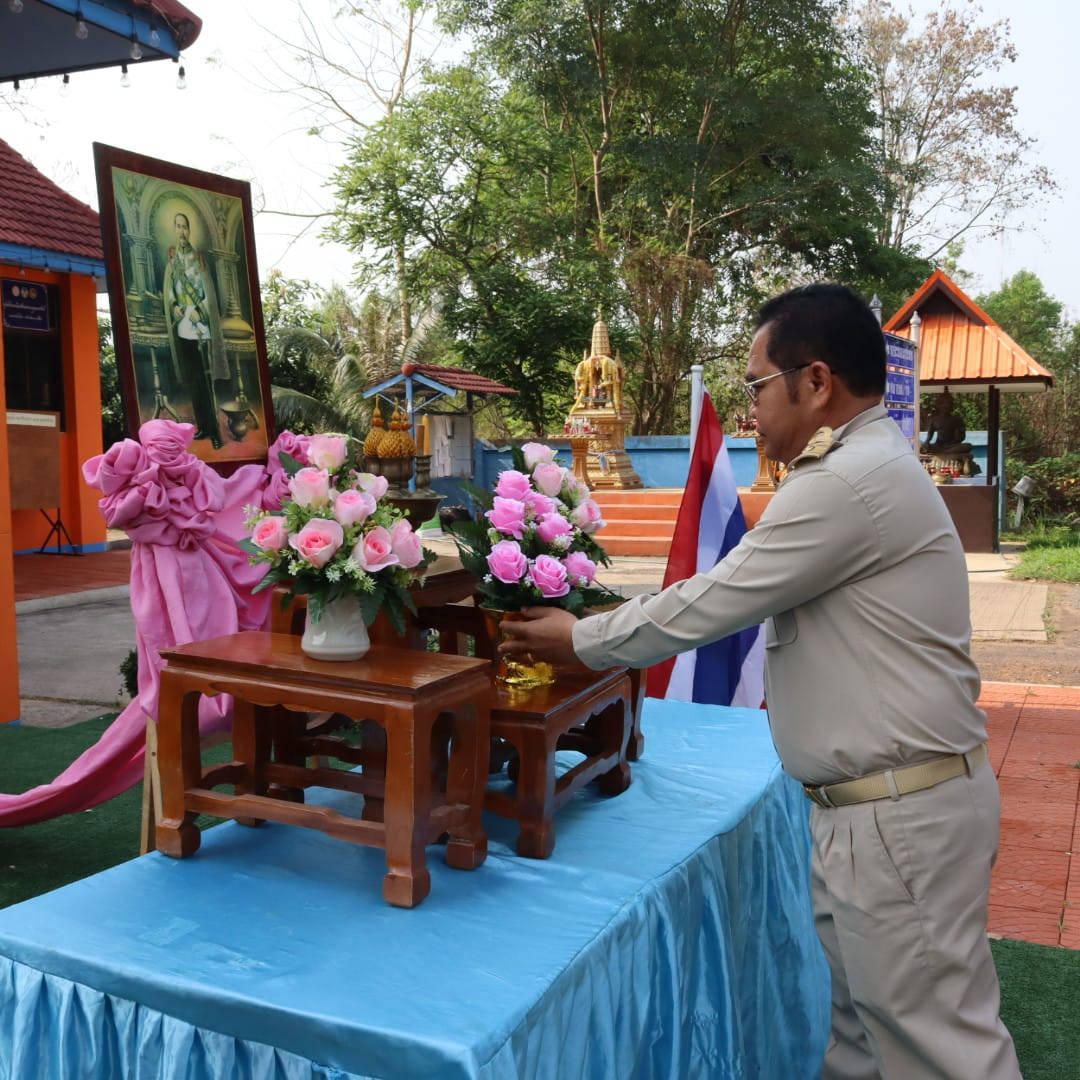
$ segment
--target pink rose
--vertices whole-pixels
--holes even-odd
[[[518,500],[496,496],[493,500],[493,506],[485,515],[497,531],[511,535],[520,540],[523,536],[526,508],[524,503]]]
[[[308,462],[313,468],[324,469],[332,473],[336,472],[344,465],[347,455],[347,449],[348,441],[346,436],[331,434],[318,434],[310,437],[307,450]]]
[[[565,596],[570,590],[570,586],[567,581],[567,572],[565,566],[560,560],[548,555],[539,555],[532,566],[529,575],[530,580],[539,590],[543,596],[550,598]]]
[[[516,470],[506,470],[500,473],[494,491],[496,495],[506,498],[520,501],[524,501],[532,489],[530,479],[527,475]]]
[[[554,461],[557,451],[553,448],[539,443],[531,442],[523,445],[522,450],[526,469],[531,473],[539,463],[549,463]]]
[[[255,525],[251,537],[252,542],[260,549],[267,552],[278,552],[288,546],[289,537],[285,518],[277,515],[270,515],[260,519]]]
[[[560,466],[552,462],[537,465],[532,474],[533,480],[537,488],[544,494],[551,497],[557,497],[562,488],[565,474],[565,470]]]
[[[388,489],[388,482],[386,477],[368,472],[358,472],[353,475],[352,487],[369,494],[377,501],[385,495]]]
[[[560,538],[567,538],[564,546],[568,546],[569,541],[572,531],[572,527],[569,521],[559,513],[549,513],[542,518],[537,527],[537,534],[542,541],[547,544],[557,543]]]
[[[392,549],[402,566],[406,568],[412,568],[418,565],[423,559],[423,550],[420,540],[407,520],[401,519],[394,524],[390,532]]]
[[[344,527],[363,523],[376,509],[376,499],[369,493],[352,489],[348,489],[338,494],[334,500],[334,518]]]
[[[289,491],[294,502],[299,506],[318,507],[330,503],[329,476],[327,470],[308,467],[300,470],[289,480]]]
[[[393,550],[391,533],[385,527],[377,526],[362,536],[353,549],[352,558],[367,572],[374,573],[391,566],[400,565],[400,560]]]
[[[570,504],[571,506],[575,506],[591,496],[591,492],[588,486],[581,480],[571,475],[566,478],[566,486],[563,496]]]
[[[499,580],[508,584],[516,584],[524,578],[529,568],[527,559],[517,541],[505,540],[494,544],[486,560],[492,575]]]
[[[578,586],[591,583],[595,578],[598,565],[583,552],[570,552],[565,558],[564,562],[568,579],[573,585]]]
[[[585,500],[570,512],[570,521],[588,535],[594,533],[605,525],[600,507],[592,498]]]
[[[538,519],[558,511],[557,503],[547,496],[537,491],[533,491],[525,500],[526,511],[534,519]]]
[[[289,545],[306,561],[316,568],[320,568],[330,561],[342,545],[344,538],[343,528],[335,521],[319,518],[310,520],[296,535],[289,538]]]

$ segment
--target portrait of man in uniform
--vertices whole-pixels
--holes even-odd
[[[246,183],[94,144],[115,347],[128,433],[134,437],[144,422],[162,418],[193,425],[190,452],[227,473],[243,463],[263,462],[274,433],[265,342],[255,259],[250,189]]]
[[[178,211],[172,216],[177,240],[167,250],[162,291],[173,363],[191,397],[192,422],[196,425],[195,440],[209,439],[214,450],[223,446],[215,385],[219,380],[229,380],[230,373],[221,332],[219,308],[206,254],[191,244],[191,220],[188,212]]]

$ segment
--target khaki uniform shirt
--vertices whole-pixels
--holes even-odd
[[[586,665],[598,669],[619,664],[643,667],[761,622],[766,621],[766,696],[773,739],[786,772],[804,783],[818,784],[864,775],[950,753],[967,752],[986,739],[985,716],[975,705],[981,681],[969,654],[970,628],[968,585],[964,554],[943,500],[885,408],[877,404],[832,433],[824,428],[793,463],[758,523],[715,568],[648,597],[636,597],[615,610],[579,621],[572,632],[575,652]]]

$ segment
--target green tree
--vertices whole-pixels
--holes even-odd
[[[116,359],[111,320],[106,317],[98,316],[100,387],[102,415],[102,441],[105,450],[128,435],[127,426]]]
[[[361,392],[369,376],[358,354],[359,318],[347,293],[338,286],[325,290],[302,280],[288,279],[275,270],[263,284],[262,293],[272,397],[277,425],[308,433],[331,430],[360,435],[370,417],[370,406],[364,402]]]
[[[634,432],[673,431],[690,365],[715,352],[732,300],[759,287],[763,267],[790,266],[808,274],[849,277],[873,255],[872,217],[877,176],[865,161],[870,114],[865,81],[845,59],[831,4],[822,0],[710,0],[694,5],[632,1],[536,4],[530,0],[451,0],[442,7],[448,29],[476,43],[466,65],[427,73],[418,91],[355,141],[335,183],[340,202],[335,230],[373,274],[389,275],[397,251],[406,254],[405,276],[416,295],[444,297],[447,322],[468,337],[465,351],[478,369],[521,391],[515,406],[537,432],[551,423],[553,389],[568,386],[566,354],[587,344],[587,327],[600,309],[622,343]]]
[[[1005,227],[1014,211],[1051,193],[1056,185],[1048,170],[1031,162],[1035,141],[1016,128],[1015,87],[996,84],[996,77],[1016,56],[1006,20],[981,25],[982,10],[976,4],[944,5],[915,26],[912,13],[901,14],[886,0],[866,0],[843,20],[852,30],[853,55],[870,77],[876,114],[875,157],[884,182],[876,220],[877,239],[883,247],[921,254],[933,260],[945,255],[957,239],[974,231],[992,235]]]
[[[1032,271],[1020,270],[993,292],[976,298],[979,305],[1016,341],[1030,354],[1044,366],[1055,368],[1063,357],[1067,329],[1063,319],[1064,306],[1061,302],[1048,295],[1040,279]]]
[[[977,298],[979,305],[1030,355],[1055,375],[1054,387],[1046,393],[1003,395],[1002,424],[1008,433],[1010,453],[1025,462],[1072,453],[1080,449],[1080,327],[1065,320],[1063,304],[1047,294],[1041,280],[1032,272],[1022,269],[994,292]]]

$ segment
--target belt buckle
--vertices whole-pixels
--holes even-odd
[[[813,787],[803,784],[806,795],[818,806],[826,809],[835,808],[835,804],[830,800],[825,790],[828,785],[821,785],[817,787]]]

